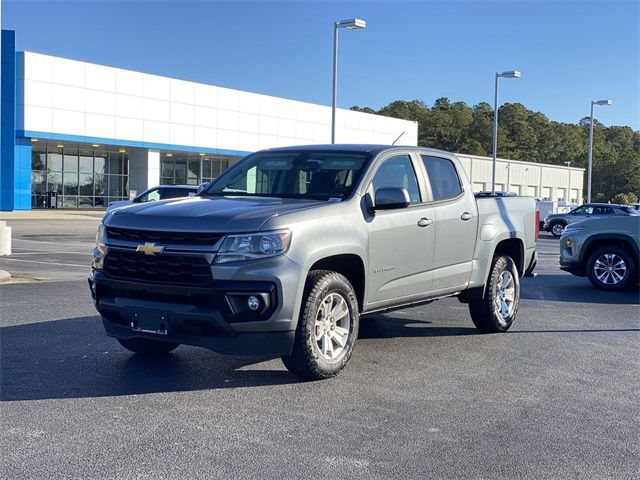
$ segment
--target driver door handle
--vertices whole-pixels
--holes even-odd
[[[426,227],[432,224],[434,220],[426,218],[421,218],[418,222],[418,226],[421,227]]]
[[[472,214],[468,212],[463,212],[465,213],[462,213],[460,218],[464,221],[466,221],[472,218],[473,218],[473,216]]]

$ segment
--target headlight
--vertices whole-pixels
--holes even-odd
[[[286,252],[289,246],[291,238],[291,233],[288,229],[281,231],[233,235],[227,236],[214,260],[214,263],[224,263],[248,260],[252,259],[274,257]]]
[[[96,236],[96,244],[93,253],[92,263],[92,267],[99,270],[103,269],[104,263],[104,258],[106,250],[104,242],[104,224],[100,224]]]

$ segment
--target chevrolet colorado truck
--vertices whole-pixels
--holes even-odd
[[[91,293],[107,333],[133,352],[152,354],[168,353],[181,344],[200,346],[222,353],[281,356],[287,369],[305,379],[323,379],[337,374],[350,360],[358,334],[360,317],[454,296],[469,306],[471,319],[482,333],[506,332],[516,317],[520,296],[520,275],[535,268],[536,215],[534,198],[505,196],[475,196],[456,155],[428,148],[366,145],[332,145],[268,149],[254,153],[233,165],[195,197],[128,206],[107,214],[99,228],[89,281]]]

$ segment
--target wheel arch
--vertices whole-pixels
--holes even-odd
[[[579,259],[580,263],[584,265],[595,250],[601,247],[612,245],[615,245],[623,249],[630,254],[635,262],[636,266],[639,266],[640,253],[638,250],[638,246],[632,238],[623,234],[612,234],[606,233],[591,236],[585,241],[581,249]]]
[[[351,253],[342,253],[328,256],[317,260],[310,266],[309,271],[318,270],[330,270],[341,274],[347,278],[353,287],[355,292],[360,311],[363,311],[365,291],[365,269],[364,262],[359,255]]]

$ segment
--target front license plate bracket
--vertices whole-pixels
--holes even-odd
[[[169,316],[167,312],[142,309],[132,309],[130,312],[130,325],[133,330],[144,333],[148,333],[158,335],[167,335],[169,328]]]

